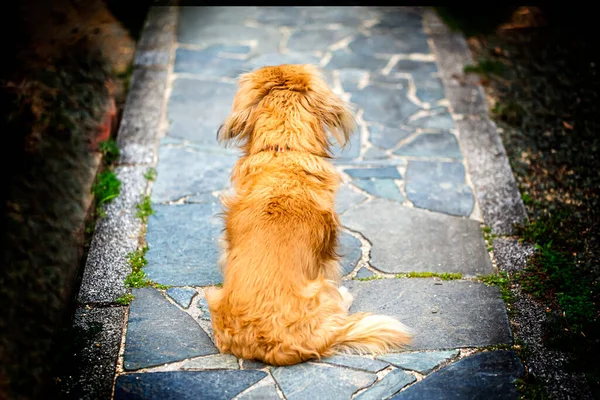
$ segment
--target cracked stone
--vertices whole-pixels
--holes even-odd
[[[414,272],[450,272],[468,275],[486,275],[492,273],[492,267],[480,227],[477,221],[400,206],[397,202],[385,199],[375,199],[346,211],[341,217],[342,224],[354,231],[361,232],[372,245],[371,252],[371,265],[378,270],[388,273]]]
[[[363,159],[365,161],[367,161],[376,160],[380,162],[384,162],[386,160],[392,163],[397,160],[392,159],[382,150],[377,147],[373,147],[368,148],[364,154]]]
[[[202,297],[198,301],[196,305],[197,308],[201,310],[201,312],[199,318],[206,321],[211,321],[211,317],[210,312],[206,298]]]
[[[382,355],[377,357],[378,359],[383,360],[403,369],[415,371],[426,376],[428,374],[439,365],[444,362],[457,356],[458,354],[458,350],[449,350],[447,351],[421,352],[413,353],[399,353]]]
[[[355,30],[346,27],[338,29],[317,28],[315,29],[304,29],[294,30],[288,39],[287,46],[290,50],[300,52],[325,51],[328,47],[353,34]]]
[[[146,255],[148,263],[145,269],[146,273],[151,280],[161,284],[177,286],[203,286],[220,283],[223,279],[217,265],[220,249],[216,241],[222,230],[222,220],[218,215],[222,210],[220,205],[216,203],[207,204],[154,205],[154,214],[149,217],[146,237],[149,249]]]
[[[385,28],[399,28],[414,30],[421,30],[423,27],[422,19],[421,15],[396,8],[392,10],[386,10],[380,13],[380,18],[377,24],[373,27],[374,29]]]
[[[421,61],[417,61],[406,59],[400,60],[391,68],[390,74],[393,75],[396,73],[409,73],[414,76],[423,77],[427,77],[434,73],[438,72],[437,66],[435,62]]]
[[[362,90],[352,93],[351,100],[364,109],[363,119],[368,122],[377,122],[392,125],[398,124],[406,120],[412,115],[421,109],[419,106],[413,103],[408,99],[405,88],[397,88],[381,87],[369,85]]]
[[[242,371],[223,370],[219,371],[173,371],[129,374],[120,376],[116,379],[114,400],[158,399],[197,400],[200,393],[202,399],[211,400],[231,399],[265,377],[266,373],[262,371]]]
[[[415,332],[410,350],[433,350],[464,347],[479,347],[513,343],[505,306],[498,287],[486,285],[482,283],[463,280],[443,281],[430,278],[406,278],[402,279],[378,279],[367,281],[351,280],[343,283],[355,298],[349,312],[371,312],[396,317]]]
[[[385,179],[402,179],[402,177],[398,171],[396,167],[389,166],[391,167],[357,168],[348,168],[343,171],[354,179],[368,179],[372,178]]]
[[[363,357],[351,355],[335,355],[325,358],[321,359],[321,362],[365,371],[369,372],[376,373],[385,368],[390,364],[383,361],[370,359]]]
[[[386,399],[399,391],[404,387],[416,381],[416,378],[400,369],[396,369],[387,374],[382,380],[378,382],[361,394],[355,397],[356,400],[375,400]]]
[[[197,294],[196,290],[191,288],[184,288],[174,287],[166,290],[166,294],[178,304],[183,308],[187,309],[190,305],[193,297]]]
[[[186,360],[181,366],[181,370],[198,370],[233,369],[239,369],[238,359],[234,356],[230,354],[215,354],[198,358]]]
[[[265,384],[259,383],[246,392],[240,395],[235,399],[240,400],[280,400],[280,398],[275,387],[274,381],[269,376],[265,380],[269,379],[269,383]]]
[[[338,214],[341,214],[353,206],[358,204],[367,199],[367,196],[357,191],[352,189],[346,184],[342,184],[339,188],[335,200],[335,209]]]
[[[272,374],[279,385],[287,400],[306,399],[310,398],[312,399],[345,400],[351,397],[351,395],[360,389],[371,385],[377,378],[375,374],[319,364],[305,363],[287,367],[280,367],[273,369]]]
[[[340,70],[340,76],[343,71],[350,71],[355,70],[364,74],[365,70],[370,71],[380,71],[386,66],[389,60],[383,58],[367,57],[347,52],[344,48],[333,52],[330,60],[324,68],[327,69],[335,69]]]
[[[131,302],[126,339],[124,357],[124,369],[132,370],[154,366],[198,356],[219,353],[208,336],[193,319],[193,318],[167,301],[159,291],[151,288],[133,289],[135,299]]]
[[[231,111],[231,106],[237,89],[234,83],[207,81],[195,79],[177,78],[174,82],[168,105],[168,118],[170,123],[167,136],[188,140],[198,143],[215,147],[219,147],[216,137],[217,130]]]
[[[214,191],[227,189],[229,177],[237,159],[237,155],[217,155],[206,152],[189,151],[185,148],[160,146],[158,150],[159,162],[156,169],[157,177],[152,189],[151,199],[153,203],[160,203],[177,200],[187,195],[198,194],[210,195]]]
[[[353,181],[354,184],[369,193],[375,196],[392,200],[394,200],[400,203],[404,202],[404,198],[399,188],[393,180],[389,179],[378,179],[374,180],[357,180]]]
[[[438,111],[437,113],[425,115],[425,116],[418,118],[408,123],[408,125],[424,129],[435,129],[448,130],[454,128],[454,122],[449,112],[445,111],[440,112]]]
[[[319,65],[320,61],[319,57],[309,54],[294,52],[287,52],[283,54],[276,52],[271,53],[260,54],[248,61],[247,62],[247,69],[252,70],[267,66],[286,64],[310,64]]]
[[[270,25],[292,27],[302,25],[306,22],[302,17],[302,10],[297,7],[275,6],[268,7],[260,7],[255,18],[260,24]]]
[[[441,100],[445,98],[445,89],[442,82],[440,78],[434,77],[427,77],[421,78],[413,77],[417,89],[416,92],[417,97],[423,102],[430,103],[434,103]]]
[[[369,37],[361,34],[349,45],[350,49],[357,54],[368,56],[372,56],[375,54],[398,54],[417,53],[428,54],[430,52],[425,33],[412,30],[408,31],[404,31],[400,34],[392,35],[388,32],[373,32]]]
[[[355,278],[360,279],[370,278],[371,277],[375,275],[373,272],[364,267],[363,267],[358,270],[356,275]]]
[[[252,360],[244,360],[246,359],[242,360],[242,365],[243,369],[262,369],[268,366],[268,364],[266,364],[260,361]]]
[[[395,146],[399,141],[404,139],[410,135],[412,131],[406,129],[400,128],[393,128],[385,126],[375,125],[368,125],[370,135],[369,140],[375,145],[385,149],[389,149]]]
[[[424,133],[419,135],[393,152],[393,154],[405,156],[430,157],[440,157],[462,159],[462,155],[456,138],[452,133],[446,132],[440,133]]]
[[[174,73],[188,73],[206,76],[227,77],[234,78],[244,71],[245,60],[234,58],[220,57],[219,54],[225,52],[236,54],[245,54],[250,51],[250,47],[246,46],[211,46],[202,50],[192,50],[181,48],[177,49],[175,58],[174,69]]]
[[[339,252],[342,256],[341,262],[342,272],[342,276],[346,275],[353,271],[356,266],[362,255],[361,244],[360,240],[349,234],[344,232],[339,236],[340,245]]]
[[[469,216],[473,209],[475,200],[471,189],[465,182],[465,168],[460,162],[440,162],[416,161],[410,160],[406,172],[406,194],[410,201],[417,207],[459,216]]]
[[[436,372],[401,392],[393,398],[398,400],[419,399],[430,399],[435,400],[447,399],[450,392],[454,398],[472,398],[476,392],[478,398],[487,399],[517,399],[519,395],[514,381],[524,375],[524,369],[515,352],[511,351],[491,351],[478,353],[460,360]]]

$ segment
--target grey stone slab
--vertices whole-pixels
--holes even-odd
[[[348,168],[344,170],[345,173],[352,177],[353,180],[368,179],[372,178],[383,179],[402,179],[402,177],[395,166],[390,166],[388,167],[361,168]]]
[[[477,221],[400,206],[397,202],[385,199],[375,199],[347,211],[340,217],[343,225],[354,231],[360,232],[372,244],[371,253],[371,266],[383,272],[394,273],[418,271],[445,272],[461,273],[467,275],[486,275],[492,273],[492,268],[480,227]]]
[[[271,372],[287,400],[301,399],[326,400],[348,399],[354,393],[360,389],[371,385],[376,379],[376,375],[362,371],[358,371],[319,364],[303,363],[292,366],[276,368]]]
[[[504,148],[495,126],[489,119],[473,119],[469,118],[456,122],[461,138],[461,146],[470,168],[470,177],[476,192],[485,223],[491,227],[493,234],[512,234],[514,224],[523,222],[527,216],[517,185]]]
[[[416,378],[400,369],[396,369],[387,374],[382,380],[378,382],[361,394],[354,398],[358,400],[379,400],[388,398],[399,391],[406,386],[416,381]]]
[[[299,52],[321,52],[327,50],[327,48],[343,39],[348,37],[355,33],[355,30],[343,27],[335,29],[330,29],[326,27],[316,27],[309,29],[301,29],[293,30],[286,44],[289,50]]]
[[[179,78],[174,81],[168,105],[168,118],[170,123],[168,131],[168,136],[192,141],[198,143],[218,147],[216,136],[217,130],[231,111],[234,96],[237,90],[236,86],[231,83],[218,82]]]
[[[305,23],[315,26],[330,25],[340,25],[346,27],[353,27],[355,28],[364,21],[372,18],[373,13],[370,7],[350,7],[344,6],[340,7],[326,6],[311,6],[309,7],[301,7],[302,14],[304,18]]]
[[[399,141],[404,139],[410,135],[413,131],[402,128],[394,128],[386,126],[376,125],[371,124],[368,125],[369,133],[369,140],[375,145],[385,149],[389,149],[395,146]]]
[[[211,321],[211,317],[210,312],[206,298],[202,297],[197,301],[196,306],[200,310],[199,319],[207,321]]]
[[[120,376],[116,379],[114,400],[131,400],[136,399],[143,400],[196,400],[200,397],[207,400],[218,400],[231,399],[252,385],[265,377],[267,373],[260,371],[173,371],[129,374]]]
[[[321,362],[350,368],[369,372],[376,373],[385,368],[390,364],[383,361],[370,359],[363,357],[351,355],[335,355],[322,359]]]
[[[156,69],[167,69],[169,65],[170,61],[170,52],[165,50],[138,50],[135,54],[134,65],[138,66],[147,67],[153,67]]]
[[[154,366],[198,356],[218,353],[218,351],[208,336],[192,317],[167,301],[159,291],[151,288],[133,289],[135,299],[131,301],[124,355],[124,367],[127,371]]]
[[[261,382],[257,384],[248,391],[243,393],[237,397],[237,400],[280,400],[280,398],[275,387],[275,383],[271,379],[267,378],[265,379],[269,379],[270,383],[264,384]]]
[[[476,347],[512,343],[511,333],[505,307],[497,287],[487,286],[482,283],[462,280],[444,281],[428,278],[409,278],[405,279],[387,279],[364,281],[352,280],[344,283],[355,297],[350,312],[370,312],[396,317],[415,332],[411,350],[433,350],[464,347]]]
[[[345,211],[367,199],[367,196],[357,191],[352,189],[346,184],[342,184],[338,190],[335,201],[335,208],[337,213],[340,214],[344,213]]]
[[[417,136],[394,151],[393,154],[405,156],[428,157],[438,157],[458,159],[462,159],[462,155],[458,143],[456,136],[449,132],[443,132],[439,133],[424,133]]]
[[[331,52],[331,58],[324,68],[327,69],[333,69],[342,70],[349,69],[361,71],[364,73],[366,71],[381,71],[386,66],[389,61],[389,59],[385,57],[378,58],[371,56],[358,55],[350,52],[344,49],[342,49]]]
[[[404,59],[399,61],[391,68],[390,72],[392,75],[396,73],[409,73],[414,76],[423,77],[432,76],[430,75],[439,71],[435,62],[427,61],[419,61]]]
[[[320,58],[314,55],[304,53],[292,52],[287,52],[283,54],[276,52],[269,53],[263,53],[259,54],[247,61],[245,65],[248,70],[253,70],[267,66],[272,66],[284,64],[308,64],[319,65],[320,61]]]
[[[375,275],[374,274],[373,272],[364,267],[363,267],[358,270],[356,275],[355,278],[359,279],[363,279],[370,278]]]
[[[359,240],[353,236],[343,231],[339,238],[340,244],[339,248],[339,252],[342,256],[341,263],[342,271],[342,275],[346,275],[350,273],[356,266],[362,255],[361,244]]]
[[[408,123],[408,125],[424,129],[435,129],[448,130],[454,128],[454,122],[450,113],[447,110],[443,109],[421,117],[413,120]]]
[[[225,24],[236,24],[243,25],[246,19],[255,18],[259,13],[261,7],[235,6],[206,6],[200,7],[188,6],[178,7],[179,14],[178,23],[178,33],[180,42],[185,42],[184,38],[197,39],[198,25],[212,27]]]
[[[470,216],[474,206],[474,197],[470,188],[465,181],[465,168],[460,162],[435,162],[410,160],[406,172],[406,194],[410,201],[417,207],[459,216]]]
[[[397,202],[401,203],[405,200],[398,186],[393,180],[389,179],[377,179],[375,180],[356,180],[352,183],[369,193],[377,197],[379,197],[397,201]]]
[[[193,298],[197,293],[196,289],[189,288],[185,288],[174,287],[167,289],[165,293],[178,304],[182,307],[187,309],[190,305]]]
[[[520,243],[518,239],[500,238],[494,238],[493,243],[494,256],[497,265],[500,270],[510,272],[520,271],[525,268],[531,256],[534,254],[535,250],[534,245],[530,243]]]
[[[181,366],[181,370],[204,370],[227,369],[239,369],[238,361],[236,357],[230,354],[214,354],[206,356],[192,359],[185,360]]]
[[[402,28],[414,30],[422,30],[423,28],[422,16],[418,13],[411,10],[410,11],[403,7],[401,8],[397,8],[384,10],[380,10],[378,23],[374,27],[375,29],[382,28]]]
[[[423,102],[434,103],[441,100],[445,98],[445,89],[442,82],[440,78],[434,77],[413,77],[417,89],[416,92],[417,97]]]
[[[372,146],[366,150],[363,156],[363,161],[377,160],[378,162],[385,163],[387,160],[392,165],[396,160],[391,158],[381,149],[377,147]]]
[[[125,316],[125,307],[104,307],[98,308],[78,307],[74,316],[73,326],[76,337],[75,360],[72,369],[76,372],[67,378],[67,382],[63,382],[68,388],[70,397],[84,400],[107,399],[111,397],[113,382],[115,374]]]
[[[215,191],[224,189],[228,186],[229,176],[238,157],[231,155],[217,155],[206,152],[192,151],[184,147],[172,147],[160,146],[158,152],[157,178],[153,186],[151,197],[152,202],[159,203],[177,200],[187,195],[209,194]]]
[[[179,286],[203,286],[220,283],[222,276],[217,265],[220,249],[217,242],[223,228],[222,220],[218,215],[222,210],[220,205],[213,203],[207,204],[159,205],[154,206],[155,213],[149,217],[146,239],[149,249],[146,255],[148,262],[145,271],[150,279],[161,284]]]
[[[147,182],[143,175],[147,172],[147,167],[135,166],[120,166],[115,169],[115,174],[121,182],[120,194],[110,202],[103,206],[106,216],[98,220],[88,253],[77,302],[87,304],[111,303],[127,292],[123,281],[130,271],[127,254],[134,251],[138,248],[138,238],[140,234],[142,225],[141,220],[136,217],[136,206],[142,199],[146,189]]]
[[[187,73],[205,76],[216,77],[224,77],[235,78],[241,73],[245,72],[245,60],[236,58],[229,58],[220,56],[220,52],[227,52],[230,50],[235,53],[241,50],[250,51],[250,46],[211,46],[202,50],[192,50],[184,48],[180,48],[176,50],[174,69],[174,73]]]
[[[268,366],[268,364],[266,364],[260,361],[252,360],[245,360],[245,358],[242,362],[242,368],[245,369],[262,369]]]
[[[266,7],[261,7],[260,6],[255,18],[260,24],[277,26],[282,27],[293,27],[305,24],[307,21],[303,18],[302,11],[299,7],[273,6],[268,6]]]
[[[431,375],[396,395],[393,399],[403,400],[408,399],[465,399],[469,398],[488,399],[518,399],[519,395],[514,381],[524,375],[524,370],[516,354],[512,351],[494,351],[479,353],[463,359]]]
[[[354,53],[367,56],[373,55],[377,53],[384,54],[405,54],[416,53],[427,54],[430,52],[426,35],[422,32],[414,30],[401,30],[397,32],[391,31],[385,31],[373,32],[369,37],[362,34],[358,35],[355,40],[352,41],[349,46]]]
[[[351,97],[351,101],[364,109],[363,119],[368,122],[377,122],[392,125],[396,125],[405,121],[421,108],[410,101],[406,94],[406,89],[402,88],[379,87],[373,85],[369,85],[362,90],[352,93]]]
[[[425,375],[429,374],[434,369],[442,363],[455,357],[458,355],[458,350],[449,350],[445,351],[426,352],[406,353],[398,353],[379,356],[376,358],[383,360],[403,369],[415,371]]]
[[[147,15],[142,34],[135,46],[137,50],[146,50],[169,51],[176,41],[175,31],[177,20],[177,12],[174,7],[151,7]]]
[[[166,89],[167,73],[163,71],[156,71],[136,69],[132,75],[128,96],[119,127],[117,141],[120,151],[119,164],[148,164],[153,162],[154,154],[154,147],[158,132],[161,112]]]
[[[337,70],[340,82],[344,91],[349,92],[357,91],[360,83],[368,77],[368,72],[350,64],[347,68]],[[331,62],[324,68],[330,68]]]

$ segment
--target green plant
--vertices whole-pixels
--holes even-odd
[[[147,246],[144,247],[128,254],[127,257],[132,271],[126,276],[124,283],[127,288],[136,288],[153,287],[153,288],[166,290],[171,286],[165,285],[154,282],[148,278],[143,268],[147,265],[147,260],[145,256],[148,250]]]
[[[136,207],[137,211],[136,213],[136,217],[140,218],[145,223],[147,223],[148,217],[154,213],[154,211],[151,204],[150,197],[151,196],[145,196],[141,203],[137,204]]]
[[[501,294],[502,298],[506,305],[509,312],[513,309],[512,305],[514,302],[514,297],[510,289],[511,285],[512,285],[510,277],[507,272],[502,271],[497,274],[493,274],[482,276],[478,276],[478,279],[483,283],[488,286],[495,286],[499,287]]]
[[[116,176],[113,171],[104,171],[97,176],[96,181],[92,188],[92,192],[95,199],[95,203],[97,208],[101,207],[105,203],[109,202],[120,194],[121,183]]]
[[[373,276],[361,278],[352,278],[355,280],[361,281],[365,281],[378,280],[383,279],[383,277],[379,275],[373,275]]]
[[[457,280],[462,279],[462,273],[446,273],[424,272],[409,272],[407,273],[401,273],[396,275],[396,278],[438,278],[444,280]]]
[[[98,146],[99,149],[103,155],[103,160],[106,165],[110,165],[114,163],[118,158],[120,154],[120,151],[114,139],[109,139],[99,143]]]
[[[122,305],[129,305],[130,302],[135,299],[135,296],[129,293],[126,293],[115,300],[115,303]]]
[[[154,168],[150,168],[144,175],[145,179],[149,180],[150,181],[154,181],[156,178],[156,171]]]

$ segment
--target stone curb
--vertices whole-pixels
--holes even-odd
[[[156,164],[156,153],[163,115],[169,71],[174,53],[177,12],[174,6],[154,6],[149,10],[140,39],[137,43],[130,88],[118,133],[117,140],[121,153],[115,171],[122,183],[120,195],[105,208],[106,217],[98,220],[83,272],[82,282],[77,300],[78,305],[73,322],[74,328],[88,332],[81,346],[76,349],[82,359],[77,376],[69,377],[68,393],[79,399],[111,399],[127,311],[127,307],[118,305],[115,300],[127,292],[123,282],[129,271],[126,254],[137,249],[143,224],[136,216],[136,206],[150,188],[143,175],[148,169]]]
[[[492,230],[493,234],[508,235],[513,233],[513,224],[521,222],[528,217],[503,145],[495,124],[489,117],[488,109],[482,88],[471,78],[464,75],[464,66],[474,63],[464,37],[459,33],[451,32],[429,7],[424,14],[424,24],[433,52],[436,56],[442,79],[459,134],[459,138],[484,221]]]

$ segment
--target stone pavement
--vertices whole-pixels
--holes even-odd
[[[174,51],[158,50],[138,51],[138,65],[166,65],[165,101],[166,115],[156,148],[140,139],[130,143],[119,137],[125,159],[152,159],[155,149],[157,178],[150,188],[154,214],[148,220],[146,238],[148,247],[146,273],[153,282],[171,286],[167,290],[147,288],[133,290],[113,394],[115,399],[386,399],[480,399],[518,398],[514,383],[524,370],[514,351],[500,350],[513,342],[506,311],[497,287],[484,285],[477,276],[496,273],[482,233],[483,212],[468,169],[456,113],[448,99],[437,60],[423,24],[422,10],[401,8],[309,7],[187,7],[155,11],[177,31]],[[413,347],[406,352],[375,357],[346,355],[280,368],[219,354],[212,341],[210,319],[203,293],[206,286],[220,283],[217,240],[222,227],[218,195],[227,188],[230,171],[240,153],[220,146],[215,139],[217,129],[230,110],[236,88],[235,79],[241,72],[284,63],[311,63],[321,66],[333,91],[352,103],[359,125],[348,149],[336,149],[336,164],[344,180],[336,201],[344,230],[341,240],[345,284],[356,297],[350,312],[369,311],[395,316],[416,331]],[[117,284],[118,289],[97,289],[87,303],[104,293],[108,304],[125,291]],[[147,118],[157,118],[161,111],[153,106]],[[458,279],[441,279],[448,272]]]

